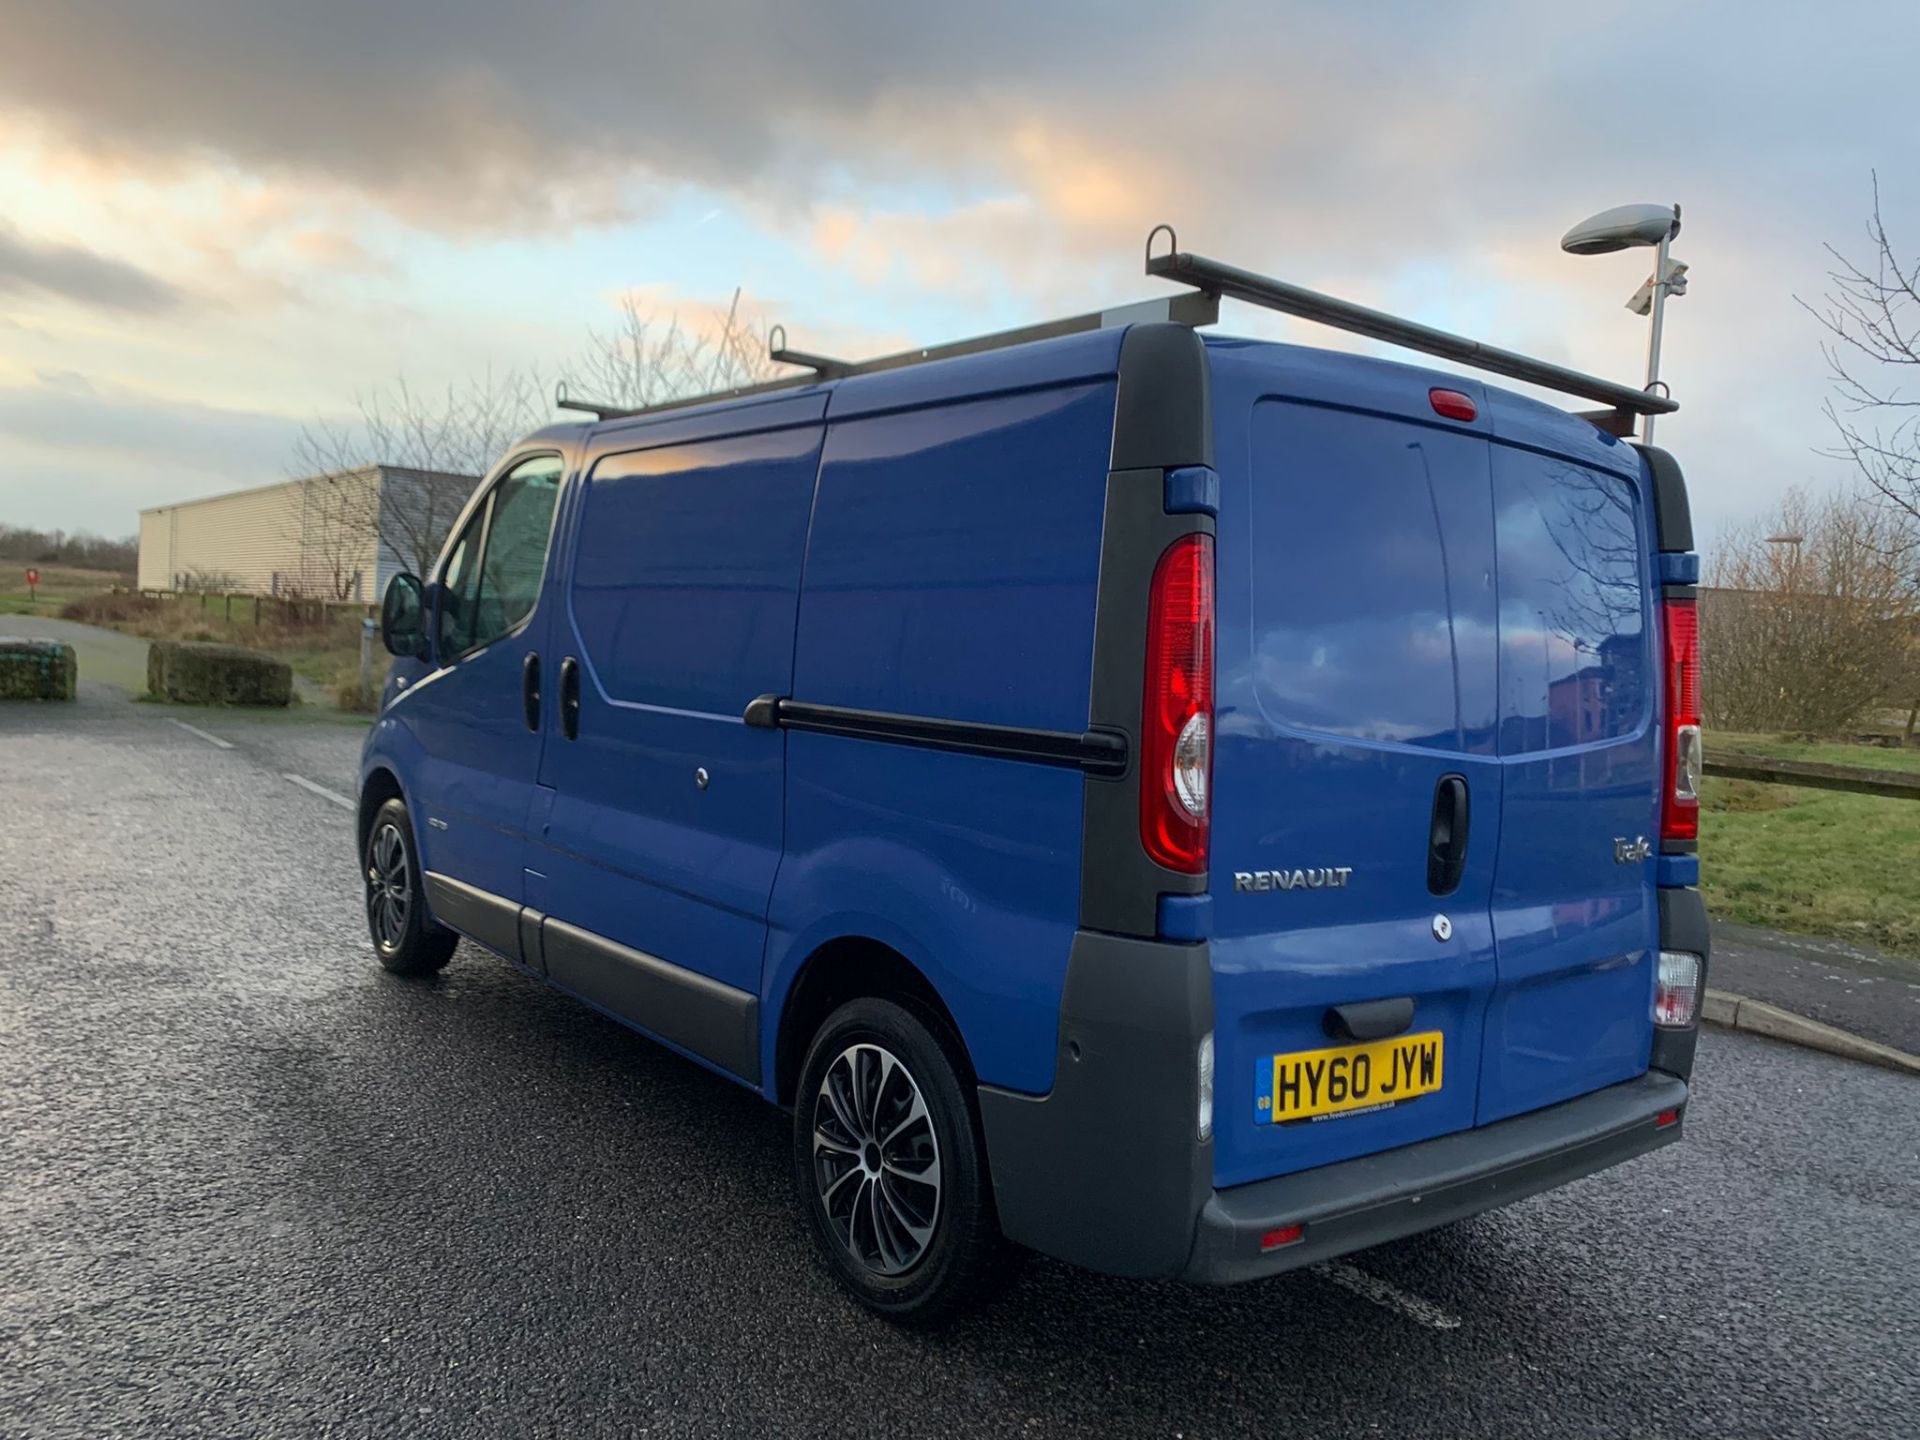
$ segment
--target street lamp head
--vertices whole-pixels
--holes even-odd
[[[1561,242],[1564,251],[1578,255],[1602,254],[1633,247],[1654,246],[1678,234],[1680,227],[1679,205],[1634,204],[1613,208],[1592,216],[1569,230]]]
[[[1772,544],[1787,544],[1797,546],[1804,542],[1804,536],[1799,534],[1789,534],[1783,533],[1765,537],[1765,543]]]

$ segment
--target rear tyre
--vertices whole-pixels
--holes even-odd
[[[994,1212],[978,1120],[956,1054],[959,1045],[932,1016],[923,1017],[891,1001],[864,997],[837,1008],[817,1032],[803,1065],[794,1110],[794,1177],[801,1206],[822,1259],[838,1283],[865,1308],[894,1322],[928,1327],[942,1322],[981,1296],[990,1283],[1010,1273],[1011,1260]]]
[[[445,968],[458,942],[458,936],[435,923],[427,911],[412,827],[405,804],[396,797],[383,804],[373,819],[363,857],[363,873],[369,929],[379,961],[388,971],[407,976],[426,976]]]

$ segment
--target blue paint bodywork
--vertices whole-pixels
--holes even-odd
[[[1053,1088],[1068,957],[1080,915],[1085,777],[1077,769],[746,724],[747,705],[763,695],[892,714],[1076,733],[1087,725],[1121,329],[534,437],[507,460],[558,447],[569,462],[542,599],[524,630],[454,664],[399,660],[362,766],[397,778],[415,815],[447,822],[419,834],[426,867],[758,998],[761,1093],[777,1100],[777,1025],[804,965],[825,945],[855,937],[894,949],[938,992],[982,1083],[1037,1096]],[[1160,897],[1160,938],[1211,946],[1217,1055],[1214,1183],[1231,1187],[1481,1125],[1641,1074],[1648,1067],[1658,876],[1687,884],[1679,856],[1616,864],[1614,839],[1658,835],[1658,583],[1691,571],[1658,554],[1640,453],[1565,413],[1440,372],[1321,351],[1209,338],[1215,464],[1168,472],[1167,512],[1217,515],[1217,711],[1210,894]],[[1444,1041],[1445,1084],[1436,1095],[1324,1123],[1268,1125],[1256,1102],[1274,1055],[1324,1046],[1330,1005],[1406,996]],[[1459,886],[1429,894],[1426,838],[1437,784],[1467,780],[1472,836]],[[1348,885],[1285,893],[1236,892],[1234,872],[1347,866]],[[581,663],[579,739],[560,736],[557,671],[565,655]],[[519,674],[530,650],[544,665],[540,729],[523,724]],[[1477,420],[1441,420],[1426,393],[1436,384],[1470,396]]]

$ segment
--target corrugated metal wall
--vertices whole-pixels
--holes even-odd
[[[228,590],[371,601],[377,599],[373,518],[378,502],[378,470],[369,470],[342,476],[301,480],[142,512],[138,576],[141,589]]]
[[[144,510],[140,516],[137,586],[142,590],[170,589],[171,559],[172,509]]]
[[[142,590],[232,590],[375,603],[394,572],[419,568],[413,550],[435,551],[478,478],[469,476],[377,466],[333,476],[320,476],[141,512],[138,584]]]

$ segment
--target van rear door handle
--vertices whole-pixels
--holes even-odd
[[[575,657],[566,656],[560,664],[560,685],[559,704],[563,733],[568,740],[576,739],[578,734],[580,702],[579,689],[579,663]]]
[[[541,695],[541,674],[540,659],[537,652],[529,651],[523,662],[523,710],[525,722],[529,731],[538,731],[540,723]]]
[[[1466,778],[1458,773],[1441,777],[1436,786],[1430,822],[1427,869],[1428,886],[1431,893],[1438,896],[1452,893],[1460,884],[1466,859],[1469,829],[1469,794]]]
[[[1415,1006],[1411,996],[1344,1004],[1330,1007],[1323,1018],[1323,1028],[1328,1037],[1336,1040],[1365,1041],[1384,1039],[1404,1033],[1411,1028]]]

